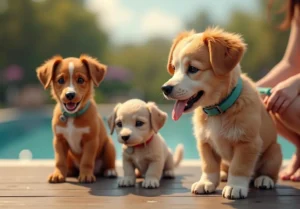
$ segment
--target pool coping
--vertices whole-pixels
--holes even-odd
[[[54,160],[50,159],[28,160],[17,160],[13,159],[11,160],[7,159],[9,160],[0,160],[0,167],[38,167],[36,166],[45,167],[53,167],[54,165]],[[199,167],[200,167],[200,160],[183,160],[180,165],[180,166]],[[122,166],[122,162],[121,160],[117,160],[116,162],[116,166]],[[283,160],[282,166],[286,166],[288,164],[289,160]]]

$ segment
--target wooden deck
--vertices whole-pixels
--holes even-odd
[[[215,194],[207,195],[194,195],[190,193],[190,188],[193,183],[198,180],[200,175],[198,166],[182,166],[176,170],[177,178],[173,180],[162,180],[160,189],[143,189],[139,183],[133,188],[118,188],[117,183],[117,179],[110,179],[98,178],[97,182],[93,184],[79,184],[75,178],[68,179],[68,183],[58,184],[48,184],[46,181],[48,174],[52,171],[52,167],[41,167],[37,166],[31,167],[16,167],[4,165],[0,167],[0,209],[16,209],[20,208],[37,209],[49,208],[54,209],[82,209],[95,208],[99,209],[108,208],[112,209],[127,208],[159,209],[162,208],[170,209],[183,208],[212,209],[235,208],[241,209],[248,208],[261,209],[259,208],[286,209],[290,208],[293,209],[300,208],[300,183],[286,182],[280,182],[275,190],[267,191],[261,191],[251,188],[248,198],[243,200],[227,200],[221,197],[221,190],[225,184],[221,184]],[[119,166],[118,171],[121,176],[123,171]]]

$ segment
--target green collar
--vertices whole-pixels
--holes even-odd
[[[90,101],[88,101],[86,105],[80,110],[74,113],[70,113],[66,112],[62,107],[61,110],[62,112],[65,117],[78,117],[84,114],[88,109],[90,105]]]
[[[265,87],[257,87],[258,90],[260,94],[266,95],[269,96],[271,95],[271,88]]]
[[[231,94],[220,103],[219,104],[206,107],[203,108],[204,113],[208,114],[206,115],[209,116],[213,116],[218,115],[223,113],[231,107],[236,101],[240,95],[242,90],[243,84],[243,82],[241,78],[240,77],[236,86],[232,91]]]

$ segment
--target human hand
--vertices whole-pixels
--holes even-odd
[[[281,82],[277,85],[271,90],[271,95],[264,98],[264,102],[268,111],[272,111],[273,113],[277,113],[282,114],[297,96],[299,93],[297,82],[299,82],[292,77],[282,82]]]

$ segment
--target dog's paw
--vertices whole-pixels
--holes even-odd
[[[226,182],[228,178],[228,173],[224,171],[221,171],[220,174],[220,179],[222,182]]]
[[[160,184],[159,180],[157,178],[153,177],[146,177],[144,181],[142,183],[142,187],[147,188],[158,188]]]
[[[61,183],[65,182],[66,178],[65,177],[61,172],[55,171],[55,172],[51,174],[48,178],[48,182],[51,183]]]
[[[215,192],[216,188],[215,184],[210,181],[206,180],[201,180],[199,181],[194,183],[191,188],[191,192],[195,194],[207,194]]]
[[[222,196],[225,198],[230,199],[243,199],[247,197],[248,193],[248,188],[245,187],[235,186],[226,185],[223,190],[222,192]]]
[[[117,173],[115,169],[108,169],[104,171],[104,176],[108,178],[116,178],[117,177]]]
[[[175,175],[173,170],[168,170],[164,171],[163,177],[169,179],[171,179],[175,178]]]
[[[254,182],[254,186],[259,189],[273,189],[275,184],[274,183],[274,182],[270,177],[266,176],[260,176],[256,178]]]
[[[118,181],[118,186],[121,187],[130,187],[135,185],[135,180],[137,179],[133,176],[126,176],[122,178]]]
[[[96,177],[91,173],[80,173],[79,177],[78,178],[79,182],[82,183],[92,183],[96,181]]]

